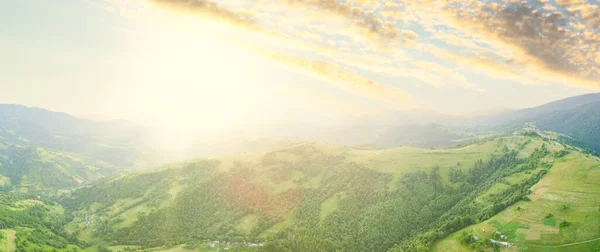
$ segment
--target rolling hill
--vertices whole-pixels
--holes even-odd
[[[567,135],[562,140],[568,143],[579,146],[597,155],[600,154],[600,102],[594,102],[571,109],[562,111],[557,111],[536,118],[531,122],[541,129],[558,132]]]
[[[121,173],[127,170],[135,170],[137,165],[152,164],[152,157],[146,162],[140,162],[148,151],[142,144],[140,129],[133,125],[120,122],[98,122],[79,119],[63,113],[59,113],[37,108],[33,108],[17,105],[0,105],[0,187],[5,191],[37,192],[71,188],[89,183],[103,177]]]
[[[598,180],[600,172],[600,160],[596,157],[573,152],[556,160],[553,166],[543,178],[531,188],[531,192],[526,200],[518,202],[489,219],[484,220],[474,225],[465,228],[436,243],[433,251],[474,251],[480,248],[492,248],[489,239],[494,239],[512,244],[520,251],[592,251],[600,247],[600,210],[598,206],[600,202]],[[511,189],[507,185],[499,184],[480,198],[482,205],[489,204],[488,199],[494,195],[500,194]],[[473,237],[478,237],[479,242],[475,241]]]
[[[104,177],[119,174],[134,168],[144,153],[136,133],[137,129],[133,126],[117,122],[104,123],[78,119],[66,114],[17,105],[0,105],[0,251],[79,251],[88,245],[79,241],[75,236],[64,231],[64,227],[73,216],[55,201],[60,194],[70,189],[86,185]]]
[[[13,105],[0,105],[0,206],[0,247],[26,251],[142,251],[215,251],[226,248],[235,251],[462,251],[492,250],[510,244],[512,250],[535,251],[585,251],[600,248],[600,212],[597,207],[600,202],[600,191],[595,190],[600,160],[594,156],[599,148],[600,103],[598,95],[587,95],[557,102],[513,114],[513,119],[495,125],[497,130],[467,128],[434,124],[416,125],[350,125],[342,130],[314,131],[310,138],[337,142],[307,141],[282,136],[242,138],[232,135],[206,148],[208,141],[200,141],[191,146],[192,153],[220,154],[235,151],[240,154],[172,163],[144,172],[126,173],[143,163],[150,167],[151,161],[139,163],[149,155],[143,130],[131,125],[80,120],[65,114]]]
[[[38,191],[44,191],[56,189],[66,189],[90,183],[100,178],[121,172],[119,168],[111,164],[93,159],[83,157],[69,153],[52,151],[37,147],[19,147],[11,146],[9,147],[0,147],[0,186],[6,190],[14,189],[23,192]]]
[[[504,125],[507,123],[518,123],[529,122],[545,115],[558,112],[573,110],[585,105],[597,102],[600,102],[600,93],[593,93],[591,94],[587,94],[571,97],[534,107],[515,111],[507,112],[502,114],[489,116],[482,116],[475,119],[476,122],[491,125]]]
[[[266,251],[414,251],[437,247],[436,241],[473,224],[485,223],[531,197],[530,187],[541,185],[548,174],[563,173],[562,169],[572,164],[600,165],[598,160],[553,140],[553,135],[518,133],[510,136],[486,139],[463,147],[436,150],[403,147],[381,150],[364,150],[330,144],[308,142],[265,153],[239,155],[171,164],[153,172],[133,174],[98,182],[62,197],[59,201],[74,217],[66,229],[85,241],[118,250],[127,247],[134,250],[143,248],[163,250],[176,246],[205,251],[228,247],[242,250],[254,246]],[[597,213],[597,209],[580,208],[581,216]],[[590,219],[581,229],[586,230],[597,222]],[[589,236],[600,236],[600,232],[589,230]],[[590,204],[600,199],[591,193]],[[571,228],[580,228],[574,218]],[[523,211],[534,211],[534,207],[523,207]]]
[[[145,143],[146,135],[145,129],[135,124],[119,121],[101,122],[76,118],[68,114],[17,105],[0,104],[0,144],[24,147],[38,147],[54,151],[71,153],[105,162],[121,168],[132,168],[136,166],[156,166],[151,155],[152,151]]]
[[[495,131],[499,130],[510,131],[523,127],[524,124],[532,124],[543,130],[557,132],[565,135],[559,140],[565,143],[578,146],[596,155],[600,154],[600,93],[596,93],[572,97],[542,105],[537,107],[506,113],[501,115],[484,117],[477,118],[469,123],[480,126],[472,129],[478,131]]]
[[[408,146],[424,148],[442,148],[454,146],[461,142],[472,140],[478,135],[457,127],[451,127],[438,124],[400,124],[396,125],[390,125],[368,126],[362,125],[353,126],[327,131],[320,137],[316,137],[317,140],[326,141],[354,146],[368,146],[379,149],[386,148],[391,148],[401,146]]]

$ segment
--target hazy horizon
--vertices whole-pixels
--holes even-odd
[[[0,3],[0,29],[3,39],[0,43],[0,66],[6,71],[0,78],[0,100],[5,103],[16,103],[64,112],[86,118],[121,119],[188,132],[233,129],[252,124],[341,124],[370,116],[392,114],[398,111],[428,111],[457,116],[479,115],[486,112],[521,109],[572,96],[598,91],[600,53],[595,45],[600,39],[592,19],[572,19],[568,15],[594,9],[595,0],[575,9],[564,3],[546,2],[530,6],[524,3],[501,4],[483,3],[471,7],[459,1],[454,6],[407,1],[401,4],[388,1],[343,1],[335,4],[322,1],[294,1],[290,4],[273,1],[214,1],[147,0],[123,1],[91,0],[75,2],[64,1],[52,2],[11,1]],[[518,20],[506,20],[510,16],[536,21],[531,24],[546,35],[530,33],[519,25]],[[481,26],[466,23],[466,7],[482,10],[479,14],[468,13],[481,20]],[[491,7],[507,15],[494,17],[487,14]],[[564,18],[562,23],[543,23],[551,18]],[[522,12],[512,13],[515,6],[523,7]],[[520,33],[502,33],[508,27]],[[440,15],[427,15],[427,7]],[[553,50],[540,50],[551,45]]]

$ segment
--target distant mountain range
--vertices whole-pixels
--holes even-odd
[[[91,182],[100,178],[130,170],[136,170],[142,168],[149,169],[160,164],[152,148],[144,144],[144,129],[134,124],[121,121],[101,122],[79,119],[68,114],[49,111],[44,109],[27,107],[19,105],[0,105],[0,182],[0,186],[13,185],[27,191],[51,188],[67,188]]]
[[[564,134],[568,136],[563,138],[565,142],[579,146],[593,153],[600,154],[600,93],[595,93],[572,97],[556,101],[536,107],[521,110],[492,117],[478,118],[476,122],[483,122],[497,129],[518,127],[525,123],[530,123],[543,130],[548,130]]]
[[[534,107],[488,116],[481,116],[474,119],[474,123],[496,125],[504,125],[508,123],[523,122],[531,122],[544,115],[561,111],[575,110],[582,106],[596,102],[600,102],[600,93],[595,93],[591,94],[587,94],[571,97]]]
[[[266,127],[260,131],[245,131],[229,133],[210,139],[204,138],[192,139],[181,145],[182,152],[175,158],[168,151],[150,143],[151,129],[124,121],[101,122],[76,118],[68,114],[17,105],[0,105],[0,174],[11,177],[12,182],[25,181],[30,184],[59,187],[72,186],[122,171],[149,169],[165,162],[195,158],[245,152],[260,152],[276,149],[306,140],[331,142],[369,149],[389,148],[399,146],[410,146],[424,148],[441,148],[464,144],[484,137],[502,135],[527,123],[532,124],[543,130],[554,131],[563,134],[561,141],[578,146],[592,153],[600,154],[600,93],[572,97],[531,108],[494,115],[471,118],[460,118],[434,113],[401,112],[376,118],[367,118],[357,123],[332,127],[304,125],[282,125]],[[53,182],[43,179],[47,177],[39,176],[40,167],[58,172],[52,174],[63,174]]]
[[[32,108],[19,105],[0,105],[0,134],[1,140],[8,144],[24,146],[33,146],[79,154],[121,166],[133,166],[137,158],[142,155],[140,148],[143,142],[143,129],[133,124],[122,121],[100,122],[80,119],[64,113],[54,112],[38,108]]]
[[[563,140],[567,142],[581,147],[596,154],[600,154],[600,100],[592,103],[581,105],[577,107],[565,110],[561,110],[539,116],[532,122],[541,129],[559,132],[571,137]]]

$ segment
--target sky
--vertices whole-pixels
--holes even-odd
[[[530,107],[579,94],[598,92],[600,85],[600,5],[597,0],[373,0],[32,0],[0,1],[0,103],[13,103],[39,107],[94,119],[125,119],[167,127],[176,127],[183,132],[204,129],[219,130],[253,124],[280,123],[343,123],[373,115],[393,114],[397,111],[422,111],[464,116]]]

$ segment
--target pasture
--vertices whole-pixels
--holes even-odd
[[[598,180],[587,178],[596,176],[600,171],[600,164],[597,159],[581,153],[572,153],[556,161],[547,174],[531,190],[530,201],[521,201],[506,209],[488,220],[484,220],[477,224],[466,228],[438,242],[434,247],[434,251],[447,251],[446,248],[453,247],[459,247],[465,251],[473,251],[468,247],[461,244],[456,240],[460,232],[465,230],[488,240],[496,230],[508,236],[507,241],[513,244],[521,251],[591,251],[597,247],[600,239],[600,188]],[[492,187],[490,193],[501,191],[506,185]],[[561,227],[563,221],[569,225]]]

